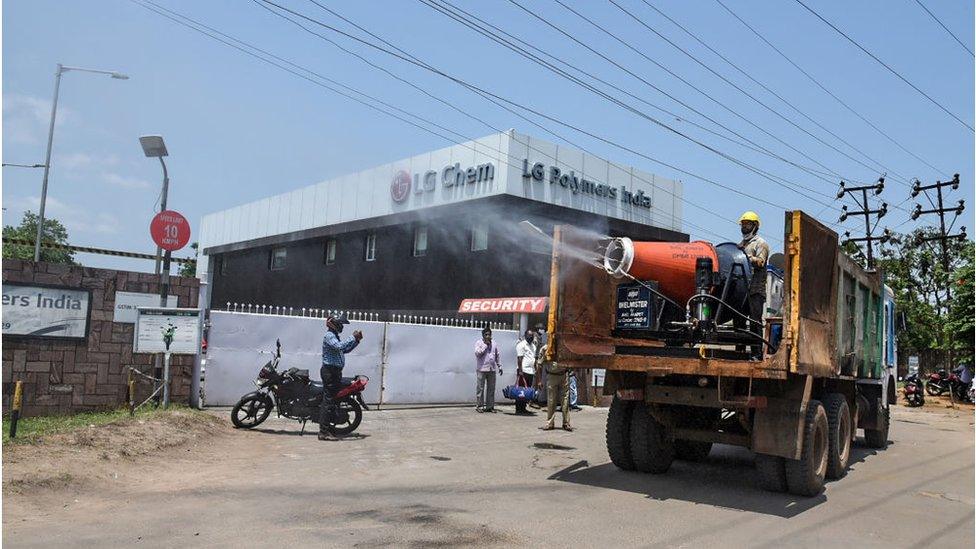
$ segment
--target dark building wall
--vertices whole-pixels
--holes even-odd
[[[348,231],[335,227],[337,234],[295,239],[295,235],[283,235],[278,243],[263,242],[258,246],[219,253],[219,249],[211,251],[211,307],[222,308],[229,302],[273,305],[277,306],[388,311],[454,311],[462,299],[472,297],[536,296],[548,294],[551,244],[518,226],[520,221],[528,220],[550,235],[556,224],[583,226],[603,234],[626,235],[645,240],[687,240],[687,235],[522,199],[494,197],[424,215],[405,215],[370,226],[361,224]],[[483,223],[488,228],[488,249],[471,251],[471,233],[474,223]],[[425,256],[413,257],[414,229],[422,225],[428,228],[428,248]],[[270,270],[271,250],[281,246],[287,249],[286,267],[281,270]],[[376,233],[376,261],[365,261],[366,238]],[[330,237],[337,240],[335,264],[325,265],[326,243]]]
[[[25,415],[52,415],[78,411],[119,407],[126,403],[127,387],[127,367],[133,366],[145,373],[152,374],[152,355],[133,353],[134,324],[113,322],[116,291],[159,293],[159,276],[153,274],[90,268],[4,258],[2,262],[3,283],[44,284],[91,290],[91,309],[87,339],[82,341],[2,336],[2,362],[3,408],[8,411],[15,381],[24,381],[23,409]],[[190,392],[193,357],[188,355],[173,355],[171,365],[171,397],[174,402],[187,402]],[[199,281],[195,278],[171,277],[170,295],[178,296],[178,307],[196,307],[199,293]],[[137,382],[137,396],[144,398],[150,393],[148,384]]]

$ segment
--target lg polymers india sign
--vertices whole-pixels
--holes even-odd
[[[7,336],[83,339],[87,337],[90,314],[91,298],[90,291],[75,288],[4,283],[2,287],[2,335]]]

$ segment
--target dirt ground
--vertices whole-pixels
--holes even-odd
[[[826,493],[810,499],[758,490],[750,451],[718,444],[704,463],[676,462],[665,475],[650,475],[620,471],[609,463],[603,441],[606,410],[587,408],[572,415],[576,432],[541,432],[542,417],[514,416],[509,406],[499,414],[475,414],[470,408],[394,409],[367,412],[357,437],[322,443],[313,436],[298,436],[298,423],[274,418],[253,432],[232,430],[226,410],[213,411],[213,420],[186,419],[96,428],[24,448],[4,447],[3,541],[14,547],[192,546],[197,547],[284,546],[374,547],[511,547],[753,546],[974,547],[974,463],[973,412],[894,408],[889,448],[880,452],[857,445],[847,477],[828,483]]]
[[[116,422],[40,437],[34,442],[5,444],[2,454],[3,462],[2,477],[4,497],[12,497],[25,493],[36,493],[38,489],[93,488],[115,481],[136,471],[141,463],[151,461],[160,454],[175,451],[192,454],[205,445],[212,444],[215,437],[231,433],[226,423],[213,415],[186,410],[174,410],[147,417],[127,418]]]
[[[976,409],[972,403],[956,401],[951,401],[949,394],[938,396],[925,395],[925,401],[923,406],[910,409],[927,412],[954,414],[960,413],[972,415]],[[898,405],[908,408],[903,391],[899,391]]]

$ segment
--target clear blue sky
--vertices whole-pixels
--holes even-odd
[[[143,156],[136,137],[154,132],[166,137],[171,177],[170,207],[185,214],[196,229],[203,214],[450,144],[445,141],[252,58],[124,0],[81,2],[10,0],[3,5],[3,162],[42,163],[56,63],[121,71],[132,77],[125,82],[91,74],[67,73],[63,79],[48,205],[49,213],[65,222],[75,244],[148,252],[154,249],[147,231],[161,177],[158,163]],[[963,185],[950,199],[967,199],[964,222],[973,235],[974,134],[791,1],[726,1],[730,7],[825,86],[919,157],[945,172],[935,171],[888,141],[810,82],[712,0],[685,2],[648,0],[807,115],[882,164],[890,174],[883,198],[893,205],[908,199],[908,188],[891,174],[928,182],[959,172]],[[376,2],[325,2],[327,6],[443,70],[660,160],[778,204],[807,210],[832,223],[841,203],[822,206],[601,99],[480,36],[415,0]],[[869,169],[823,145],[734,90],[609,3],[602,1],[580,3],[575,8],[746,118],[839,175],[872,182],[882,169],[822,130],[746,78],[638,0],[616,0],[643,21],[799,125],[875,169]],[[912,0],[807,3],[965,121],[974,125],[974,59]],[[494,131],[433,100],[249,2],[156,0],[162,5],[472,138]],[[792,162],[825,170],[727,111],[550,0],[519,1],[555,25],[693,107]],[[542,123],[603,157],[685,182],[685,197],[710,209],[684,208],[692,238],[735,238],[739,228],[725,220],[753,208],[765,219],[765,233],[781,236],[782,209],[746,198],[553,124]],[[505,1],[479,2],[457,0],[458,5],[524,39],[652,103],[715,130],[722,131]],[[552,136],[448,81],[318,28],[364,56],[499,128],[513,128],[551,140]],[[819,199],[831,204],[837,187],[784,163],[729,142],[628,99],[683,132],[774,175],[813,189]],[[16,224],[27,207],[36,210],[42,171],[6,167],[3,172],[4,224]],[[974,13],[972,1],[922,1],[972,50]],[[274,0],[344,30],[352,28],[306,0]],[[87,265],[151,269],[148,263],[86,255],[78,257]],[[908,213],[893,209],[881,225],[909,229]]]

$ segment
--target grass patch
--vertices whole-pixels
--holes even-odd
[[[34,443],[40,437],[53,434],[110,423],[130,418],[128,408],[120,408],[112,410],[89,412],[81,412],[76,414],[51,416],[23,417],[18,422],[16,439],[10,439],[10,417],[5,415],[2,421],[2,444]],[[188,411],[193,410],[185,405],[172,404],[168,410],[144,407],[136,411],[135,418],[144,418],[166,413],[175,410]]]

